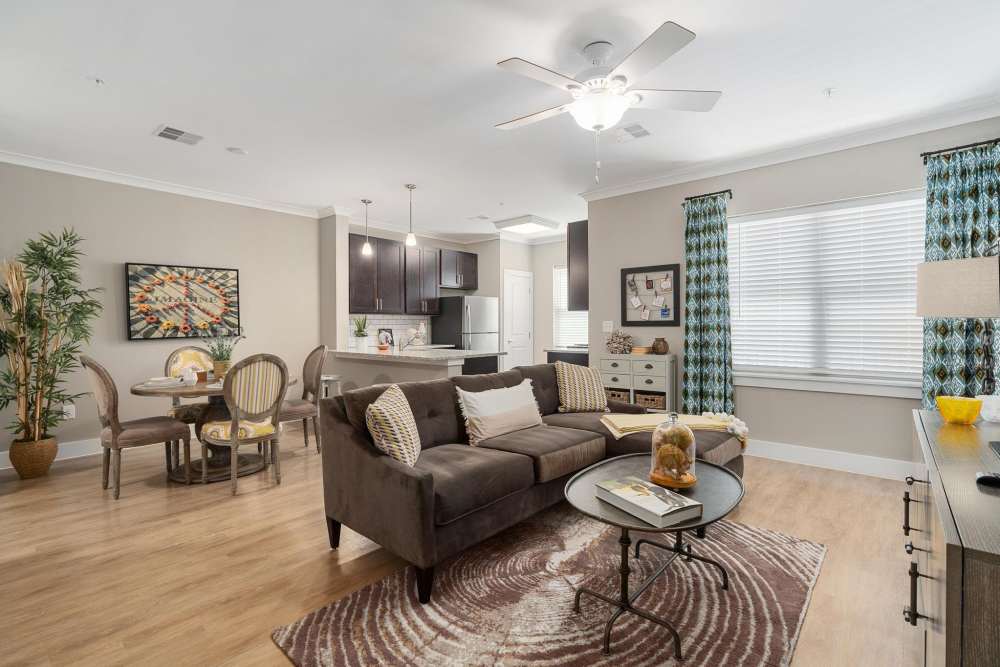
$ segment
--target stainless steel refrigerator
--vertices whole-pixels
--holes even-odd
[[[432,318],[431,327],[431,344],[444,344],[453,345],[458,349],[499,353],[499,301],[497,297],[477,296],[451,296],[439,298],[440,314]],[[498,368],[496,355],[484,358],[470,359],[466,361],[464,370],[465,374],[496,372]]]

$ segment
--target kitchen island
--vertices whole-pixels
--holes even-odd
[[[373,350],[362,351],[350,350],[337,350],[332,353],[333,372],[341,376],[343,390],[379,384],[426,380],[451,377],[463,374],[467,360],[489,361],[505,354],[504,352],[422,347],[418,349],[406,349],[401,351],[395,348],[384,352]]]

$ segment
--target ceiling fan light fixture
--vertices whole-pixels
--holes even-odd
[[[633,98],[605,88],[591,91],[569,105],[568,110],[580,127],[590,131],[605,131],[615,126],[621,119],[626,111],[634,102]]]

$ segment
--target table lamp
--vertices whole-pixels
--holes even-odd
[[[983,417],[991,421],[1000,421],[1000,396],[995,396],[996,384],[992,349],[993,331],[992,318],[1000,318],[1000,257],[992,256],[928,262],[920,263],[917,268],[917,315],[922,317],[943,318],[974,318],[987,320],[983,336],[983,360],[984,370],[983,395],[976,397],[983,400]]]

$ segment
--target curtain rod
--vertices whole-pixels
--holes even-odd
[[[704,198],[717,195],[725,194],[729,194],[729,199],[733,199],[733,194],[731,189],[728,189],[696,196],[686,197],[683,201],[689,201],[697,199]]]
[[[920,156],[923,160],[924,164],[926,164],[929,157],[945,153],[949,153],[981,146],[1000,143],[1000,137],[992,139],[976,142],[944,149],[921,153]]]

